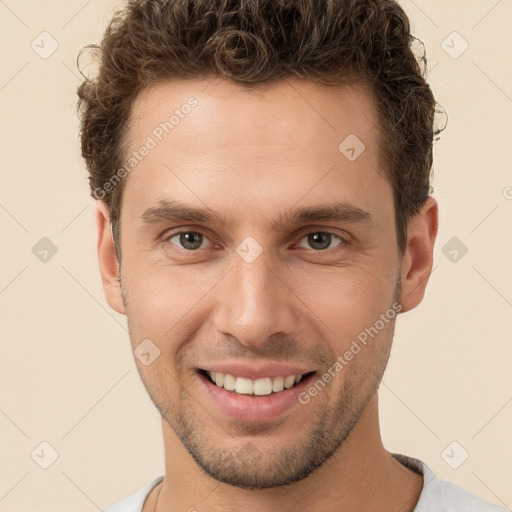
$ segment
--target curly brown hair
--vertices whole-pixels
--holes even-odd
[[[85,79],[78,89],[78,112],[81,122],[81,149],[88,169],[91,195],[98,199],[98,190],[103,191],[101,198],[109,209],[117,256],[120,262],[119,231],[120,209],[124,180],[106,192],[105,186],[126,158],[125,136],[134,99],[148,85],[174,78],[190,79],[212,75],[231,79],[248,87],[297,75],[326,84],[364,83],[370,85],[378,108],[382,157],[386,167],[384,172],[393,188],[398,246],[401,253],[405,250],[407,239],[407,222],[417,212],[429,195],[433,142],[436,135],[435,122],[436,102],[425,77],[426,59],[415,55],[414,46],[418,41],[411,35],[409,19],[395,0],[131,0],[121,9],[116,11],[99,46],[89,45],[100,52],[99,70],[96,76]]]

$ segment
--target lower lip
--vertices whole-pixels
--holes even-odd
[[[203,374],[199,373],[200,381],[208,393],[214,404],[222,413],[234,419],[245,422],[264,422],[276,419],[286,413],[295,406],[301,405],[298,399],[298,395],[308,387],[310,379],[316,374],[309,375],[297,384],[289,388],[282,391],[263,396],[238,394],[232,391],[228,391],[215,385]]]

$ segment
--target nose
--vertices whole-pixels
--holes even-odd
[[[234,336],[241,343],[247,346],[262,346],[269,337],[278,334],[288,335],[294,331],[299,317],[297,307],[298,300],[290,285],[288,272],[284,272],[281,266],[274,261],[263,252],[258,258],[250,263],[245,261],[235,253],[232,260],[233,267],[221,284],[218,290],[218,305],[215,311],[214,326],[220,334]]]

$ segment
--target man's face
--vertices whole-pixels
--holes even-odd
[[[297,78],[250,92],[227,80],[167,82],[143,91],[134,104],[129,132],[129,152],[138,150],[150,137],[157,143],[127,177],[121,209],[122,289],[133,349],[148,338],[160,350],[160,356],[147,366],[136,360],[140,375],[154,404],[198,464],[213,477],[236,486],[260,488],[290,483],[306,476],[330,457],[354,427],[380,382],[388,358],[395,321],[378,322],[397,300],[400,259],[398,255],[392,192],[379,157],[377,115],[373,101],[365,88],[327,87]],[[245,393],[253,382],[238,380],[239,393],[216,386],[204,371],[217,369],[221,373],[258,380],[258,392],[268,392],[268,383],[280,389],[280,375],[308,374],[295,386],[260,396]],[[308,390],[343,356],[362,332],[372,333],[354,357],[312,396]],[[161,141],[154,135],[158,126],[192,97],[198,101]],[[156,210],[166,204],[203,210],[213,218],[179,220],[169,216],[173,208]],[[323,208],[337,204],[339,216],[293,218],[295,212]]]

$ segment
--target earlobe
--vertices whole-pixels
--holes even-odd
[[[115,251],[115,247],[112,234],[110,222],[110,215],[106,204],[100,200],[96,200],[96,206],[95,217],[97,233],[97,249],[100,272],[104,291],[107,301],[112,308],[119,313],[126,314],[124,303],[121,291],[121,285],[119,279],[119,265]]]
[[[403,312],[409,311],[418,305],[423,298],[433,265],[433,251],[438,228],[438,206],[435,198],[429,197],[424,204],[419,212],[411,218],[408,224],[408,233],[407,246],[403,257],[401,269],[401,285],[400,301]]]

